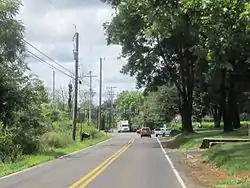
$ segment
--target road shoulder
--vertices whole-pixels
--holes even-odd
[[[102,144],[111,140],[113,138],[111,137],[107,137],[99,141],[97,138],[96,142],[97,141],[96,143],[94,139],[93,142],[89,142],[89,144],[83,145],[82,149],[81,149],[78,147],[76,151],[69,150],[65,152],[58,152],[56,156],[49,156],[43,160],[41,157],[41,159],[27,165],[26,162],[25,158],[24,161],[21,160],[16,163],[20,163],[20,166],[15,163],[11,164],[2,164],[2,168],[0,163],[0,168],[3,169],[0,177],[0,180],[13,176],[14,176],[21,173],[26,172],[31,170],[53,162],[59,159],[67,157],[78,153],[89,149]],[[5,165],[9,165],[9,166],[11,170],[12,171],[4,171],[5,167],[6,169]],[[32,160],[32,158],[30,158],[26,160]],[[11,168],[13,166],[15,166],[15,168]],[[39,156],[36,157],[39,158]]]

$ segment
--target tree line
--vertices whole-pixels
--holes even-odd
[[[24,36],[25,28],[22,22],[15,18],[21,5],[21,1],[17,0],[5,0],[0,2],[0,164],[15,161],[21,159],[24,155],[28,155],[36,153],[50,151],[54,149],[70,146],[73,142],[71,138],[72,108],[73,98],[72,94],[74,85],[69,84],[68,90],[60,89],[56,91],[55,100],[52,100],[48,91],[41,80],[31,72],[28,66],[27,61],[28,54],[25,41],[23,40]],[[83,129],[89,133],[94,138],[102,136],[101,133],[96,130],[94,125],[90,126],[86,125],[84,114],[81,110],[78,119],[78,135],[80,135],[80,123],[84,124]],[[88,102],[85,91],[80,91],[80,109],[85,109]],[[93,123],[96,123],[97,116],[93,115]],[[95,111],[96,106],[92,105]]]
[[[161,93],[160,87],[175,88],[178,100],[177,107],[182,119],[182,130],[185,132],[194,132],[192,121],[192,117],[195,113],[198,121],[207,114],[212,114],[216,126],[219,126],[222,120],[225,132],[229,132],[240,127],[240,113],[245,112],[245,117],[249,112],[249,107],[248,103],[249,93],[249,80],[250,76],[249,72],[250,30],[250,4],[248,0],[236,1],[214,0],[209,1],[203,0],[198,1],[186,0],[159,0],[155,1],[149,0],[101,0],[113,7],[115,13],[111,21],[104,24],[108,44],[122,45],[122,57],[127,58],[127,63],[123,67],[121,72],[136,77],[138,87],[146,87],[145,93],[157,91]]]

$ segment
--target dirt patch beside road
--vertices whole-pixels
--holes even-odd
[[[184,166],[185,173],[189,174],[193,181],[198,183],[206,187],[209,187],[215,184],[219,181],[224,180],[228,180],[232,178],[226,171],[213,167],[211,164],[207,163],[205,163],[203,159],[200,157],[197,156],[193,158],[187,159],[182,163]]]

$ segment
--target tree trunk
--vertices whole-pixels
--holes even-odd
[[[219,128],[220,127],[221,117],[221,109],[219,105],[218,104],[214,104],[216,105],[213,105],[213,110],[212,110],[214,122],[214,128]]]
[[[105,116],[103,114],[101,117],[101,125],[100,130],[105,130]]]
[[[221,104],[220,104],[221,106],[222,114],[224,125],[224,132],[232,132],[233,130],[232,120],[230,114],[231,116],[230,112],[229,105],[227,105],[227,101],[226,88],[225,84],[226,76],[226,70],[222,70],[222,78],[221,89],[220,87],[221,91]],[[231,99],[231,95],[229,95],[228,98],[229,102]]]
[[[192,124],[192,107],[190,107],[190,101],[186,100],[187,101],[183,101],[182,106],[182,124],[183,132],[188,133],[194,133],[193,127]]]
[[[232,76],[230,73],[230,86],[228,102],[230,112],[230,116],[232,120],[233,128],[236,128],[237,129],[241,127],[239,113],[237,101],[237,94],[236,94],[234,81]]]
[[[231,90],[229,95],[230,95],[229,99],[231,100],[228,101],[229,105],[230,112],[230,116],[232,119],[233,128],[236,128],[237,129],[241,127],[239,115],[238,106],[233,90],[232,92]]]

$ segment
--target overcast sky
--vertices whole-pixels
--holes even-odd
[[[18,18],[22,20],[26,28],[26,32],[25,39],[57,62],[71,71],[74,72],[73,48],[74,48],[72,39],[75,31],[74,25],[75,25],[80,35],[80,54],[79,69],[80,73],[87,75],[88,71],[92,70],[93,74],[98,77],[93,78],[93,88],[97,95],[98,95],[99,67],[99,61],[100,57],[106,58],[103,64],[103,93],[106,93],[106,86],[116,86],[115,92],[119,92],[123,90],[135,90],[135,82],[133,78],[120,74],[120,70],[125,61],[116,59],[120,55],[121,46],[107,46],[102,25],[102,23],[111,19],[112,12],[111,8],[100,2],[100,0],[23,0],[23,6],[20,11]],[[32,72],[38,75],[40,79],[44,81],[47,88],[52,88],[52,69],[48,66],[41,63],[37,60],[30,58],[28,61]],[[67,89],[70,78],[56,70],[56,88],[62,87]],[[53,65],[56,65],[31,48],[28,48],[37,55]],[[85,83],[82,87],[88,88],[88,78],[85,78]],[[98,99],[96,95],[95,100]]]

